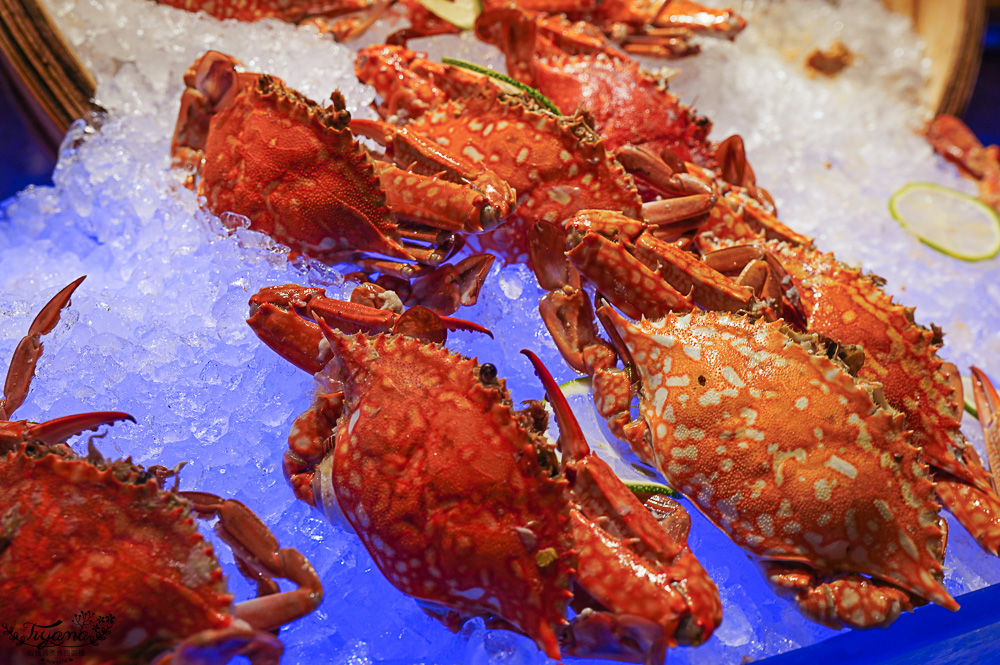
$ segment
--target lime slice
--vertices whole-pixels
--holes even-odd
[[[930,183],[911,183],[898,191],[892,196],[889,205],[893,217],[905,228],[915,233],[922,242],[935,249],[952,257],[968,261],[978,261],[993,258],[1000,252],[1000,217],[995,210],[973,197],[957,191]]]
[[[961,380],[963,388],[964,405],[964,409],[973,416],[978,418],[978,412],[975,403],[971,378],[969,375],[961,375]]]
[[[625,443],[617,441],[610,433],[593,403],[590,380],[586,377],[566,382],[560,386],[572,411],[576,418],[591,449],[608,464],[615,473],[635,494],[665,494],[676,497],[678,493],[663,483],[660,474],[637,458]]]
[[[475,21],[483,9],[479,0],[416,0],[432,13],[442,19],[464,30],[469,30],[473,29]]]

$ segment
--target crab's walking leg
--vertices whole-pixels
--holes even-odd
[[[258,583],[258,589],[266,590],[268,594],[237,604],[235,615],[258,630],[273,630],[310,612],[318,606],[323,596],[322,585],[313,567],[301,553],[291,548],[280,548],[277,540],[264,523],[242,503],[201,492],[180,492],[194,504],[193,509],[203,517],[218,516],[217,533],[222,540],[231,546],[242,571],[248,578]],[[279,577],[293,582],[297,588],[287,592],[279,592],[272,577]]]
[[[883,582],[851,574],[823,582],[813,571],[788,563],[771,561],[764,564],[767,578],[780,594],[796,602],[799,610],[812,620],[835,629],[846,627],[861,629],[887,626],[896,620],[902,611],[913,611],[915,597],[903,590]],[[953,600],[946,607],[952,610],[958,610],[958,604]]]
[[[971,367],[973,393],[979,421],[984,433],[985,445],[993,484],[995,491],[1000,485],[1000,430],[1000,396],[984,372],[976,367]]]
[[[0,420],[9,420],[13,414],[21,405],[26,397],[37,362],[44,348],[39,338],[53,330],[60,318],[61,311],[69,302],[71,295],[86,277],[79,278],[64,288],[51,299],[41,310],[30,325],[28,333],[16,347],[9,367],[4,386],[4,398],[0,400]]]
[[[937,479],[935,489],[942,503],[973,536],[983,549],[994,554],[1000,553],[1000,500],[994,492],[987,491],[960,480],[955,480],[949,475]],[[972,367],[972,383],[979,421],[983,429],[991,479],[994,490],[1000,483],[1000,424],[997,417],[1000,412],[1000,396],[984,373],[977,368]],[[964,401],[960,382],[956,386],[957,395],[956,401],[960,404]]]

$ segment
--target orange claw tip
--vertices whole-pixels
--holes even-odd
[[[86,431],[94,430],[103,425],[108,425],[127,420],[136,423],[135,419],[129,414],[121,412],[93,412],[67,416],[32,425],[28,429],[28,438],[48,444],[60,443],[71,437]]]
[[[477,323],[448,316],[440,316],[447,329],[453,331],[463,331],[476,332],[488,335],[492,340],[494,337],[492,332],[487,328]]]
[[[529,350],[522,349],[521,353],[528,357],[533,366],[536,376],[541,380],[548,399],[551,404],[560,428],[560,445],[565,456],[571,460],[579,460],[589,454],[590,450],[582,430],[571,409],[562,391],[551,374],[536,354]]]

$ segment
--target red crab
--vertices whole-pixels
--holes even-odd
[[[433,286],[425,291],[452,290],[453,301],[471,305],[493,258],[474,256],[456,266],[437,266],[451,255],[463,233],[477,233],[494,228],[506,217],[514,203],[514,191],[491,171],[418,136],[411,144],[405,168],[371,158],[352,136],[342,96],[333,93],[333,107],[323,109],[271,76],[237,72],[237,60],[212,50],[197,60],[185,75],[186,87],[171,150],[178,162],[201,170],[199,189],[213,213],[234,212],[249,218],[250,226],[299,252],[326,262],[351,260],[367,268],[406,279],[419,277]]]
[[[290,434],[284,469],[297,495],[337,521],[347,518],[387,578],[403,591],[445,612],[454,626],[460,617],[484,615],[529,635],[553,659],[562,654],[662,663],[665,646],[701,643],[721,619],[717,590],[686,546],[687,515],[671,501],[661,525],[588,447],[556,385],[537,359],[530,355],[560,422],[562,462],[542,437],[546,416],[537,401],[518,413],[494,367],[451,353],[441,345],[444,330],[462,325],[414,307],[400,315],[324,298],[322,290],[288,285],[265,289],[251,299],[250,325],[273,348],[310,372],[317,366],[327,388],[296,421]],[[579,615],[570,623],[563,615],[571,595]],[[314,323],[299,316],[295,310],[308,312]]]
[[[612,152],[626,146],[641,147],[658,156],[666,149],[684,160],[712,166],[715,148],[707,138],[711,128],[711,122],[680,102],[667,88],[666,80],[649,73],[634,60],[611,46],[603,36],[578,24],[572,24],[564,19],[508,6],[487,10],[477,19],[476,31],[479,38],[504,52],[509,75],[536,89],[565,111],[581,109]]]
[[[820,252],[809,238],[787,228],[744,188],[722,182],[712,174],[688,164],[688,170],[726,190],[702,227],[698,229],[692,241],[709,264],[728,274],[736,274],[752,263],[767,263],[762,281],[769,281],[771,298],[789,303],[783,310],[786,319],[798,329],[822,335],[844,346],[857,346],[863,350],[856,360],[858,377],[882,384],[887,403],[905,415],[908,429],[913,430],[913,443],[920,448],[922,460],[930,466],[938,498],[987,551],[1000,553],[1000,497],[977,452],[960,431],[962,395],[957,368],[941,360],[937,353],[943,342],[941,332],[915,323],[912,309],[901,306],[883,291],[884,279],[839,262],[833,255]]]
[[[0,476],[0,588],[6,632],[12,639],[29,625],[48,626],[63,620],[97,639],[83,646],[87,662],[132,662],[223,663],[240,653],[259,663],[277,663],[283,647],[272,631],[316,608],[322,597],[320,582],[309,562],[294,549],[282,549],[265,525],[241,503],[200,492],[164,491],[164,480],[177,472],[157,466],[146,470],[128,460],[105,461],[93,447],[83,459],[62,442],[76,433],[132,417],[116,412],[81,414],[38,423],[6,420],[23,401],[41,350],[40,337],[52,330],[80,279],[64,289],[43,308],[14,354],[5,385],[6,397],[0,408]],[[234,605],[210,545],[201,538],[191,517],[219,517],[217,532],[234,550],[240,570],[258,586],[259,598]],[[285,577],[297,585],[297,590],[281,593],[272,577]],[[10,651],[28,648],[6,643],[0,647],[0,660]]]
[[[711,312],[670,314],[657,321],[630,322],[607,306],[599,311],[630,370],[602,373],[604,399],[616,401],[627,409],[635,390],[628,377],[638,379],[640,420],[633,425],[643,433],[632,438],[638,454],[651,463],[739,545],[762,558],[769,581],[793,600],[807,617],[835,628],[885,626],[901,613],[929,600],[954,611],[959,606],[942,586],[945,533],[933,494],[934,484],[902,417],[884,403],[879,385],[852,376],[836,354],[816,336],[795,334],[780,321],[768,323],[745,316]]]
[[[405,131],[418,133],[444,143],[451,149],[475,156],[475,160],[492,169],[517,190],[520,199],[509,223],[492,233],[470,238],[470,246],[498,252],[510,261],[529,262],[538,270],[547,269],[534,261],[529,231],[537,221],[559,223],[583,209],[616,211],[621,217],[673,228],[678,219],[696,219],[715,203],[710,189],[692,177],[660,177],[666,166],[657,166],[655,158],[629,160],[628,168],[612,156],[581,114],[563,116],[543,107],[530,96],[509,93],[493,79],[460,67],[428,61],[424,54],[393,46],[380,45],[361,50],[355,65],[360,80],[372,84],[382,98],[379,113],[396,124],[355,121],[354,128],[390,145]],[[633,169],[640,177],[640,187],[630,176]],[[643,203],[640,196],[660,198]]]
[[[487,12],[504,7],[515,7],[532,12],[558,16],[560,20],[575,22],[574,29],[590,31],[605,35],[629,53],[651,57],[678,58],[697,54],[701,48],[691,40],[696,35],[706,35],[733,40],[745,27],[746,21],[733,11],[709,8],[689,0],[625,0],[613,1],[578,0],[556,4],[548,0],[487,0],[484,4]],[[410,39],[459,32],[459,28],[449,24],[428,11],[420,4],[411,0],[406,4],[410,27],[397,31],[388,37],[388,43],[403,45]]]

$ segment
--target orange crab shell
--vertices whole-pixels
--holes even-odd
[[[566,481],[552,478],[539,459],[536,437],[516,416],[502,380],[480,380],[477,362],[406,336],[379,335],[371,337],[333,333],[330,342],[334,348],[333,373],[344,383],[344,408],[334,448],[331,481],[337,504],[388,579],[405,593],[468,614],[497,614],[524,630],[552,657],[559,657],[554,627],[564,625],[569,582],[577,561],[570,532]]]
[[[73,455],[63,445],[40,451],[38,444],[25,444],[0,459],[0,544],[0,595],[3,599],[4,619],[17,628],[29,621],[41,625],[70,621],[80,610],[115,618],[108,637],[100,642],[97,649],[115,653],[148,645],[174,643],[203,630],[224,628],[232,625],[232,596],[227,592],[222,572],[211,546],[205,542],[194,525],[189,502],[172,492],[162,491],[155,477],[126,462],[113,462],[103,469]]]
[[[824,355],[812,354],[781,331],[781,325],[708,312],[632,324],[615,313],[610,314],[641,374],[644,390],[639,409],[649,425],[657,464],[671,484],[686,494],[737,543],[766,559],[804,563],[826,573],[853,571],[883,579],[953,610],[958,606],[941,585],[944,538],[929,476],[905,430],[902,417],[876,406],[867,389]]]
[[[446,102],[411,123],[409,129],[431,137],[454,151],[473,156],[485,167],[494,171],[518,192],[518,203],[513,220],[495,230],[469,238],[470,248],[497,251],[510,260],[528,261],[528,228],[536,220],[560,222],[579,210],[591,208],[616,210],[633,219],[640,219],[642,202],[632,178],[607,150],[601,138],[592,131],[580,115],[559,117],[534,107],[525,97],[503,93],[491,83],[485,81],[466,96]]]
[[[297,251],[325,261],[335,261],[357,252],[373,252],[404,259],[413,259],[400,243],[395,222],[371,159],[358,147],[347,127],[350,118],[336,93],[334,107],[326,110],[269,75],[259,75],[255,84],[245,85],[230,105],[212,117],[206,145],[201,190],[213,212],[236,211],[250,219],[251,228],[266,234]]]
[[[914,439],[928,461],[961,479],[984,488],[990,487],[988,476],[979,465],[968,466],[964,457],[977,454],[960,433],[961,407],[954,398],[952,386],[944,379],[941,360],[936,353],[941,344],[940,336],[913,321],[912,310],[895,303],[882,289],[879,278],[842,264],[833,257],[810,248],[769,242],[768,246],[793,278],[808,316],[810,331],[826,335],[844,344],[863,344],[866,364],[859,370],[859,376],[882,383],[886,401],[907,415],[907,427],[914,431]]]

